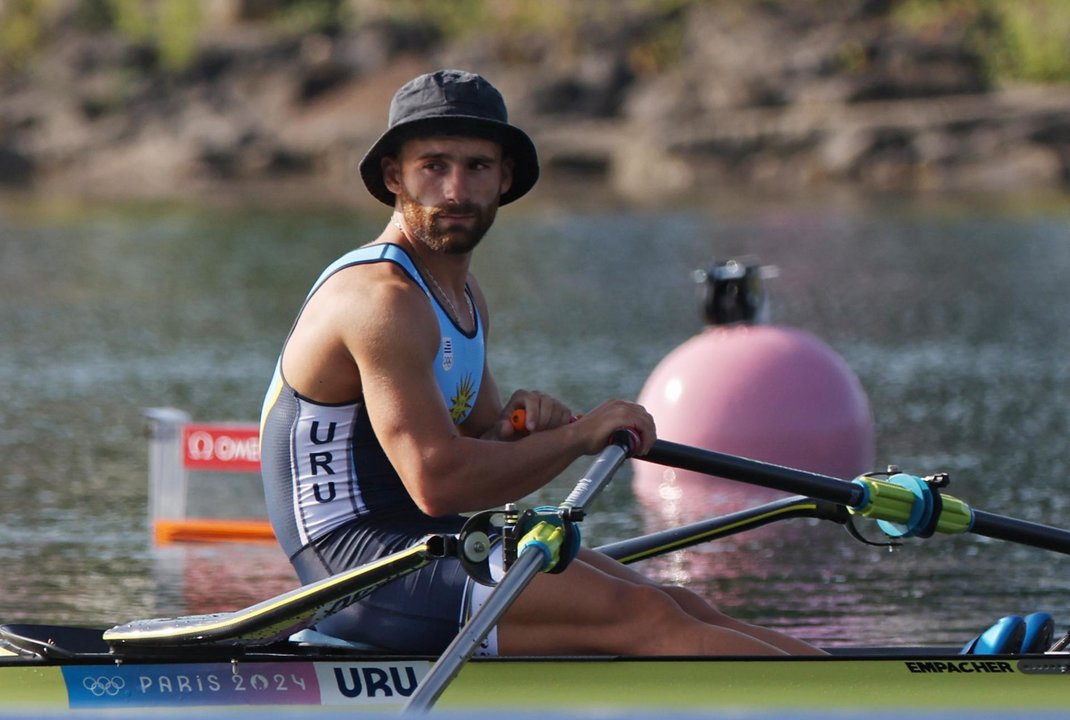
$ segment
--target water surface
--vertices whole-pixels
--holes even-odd
[[[753,254],[781,271],[769,284],[775,321],[816,333],[846,359],[868,393],[877,431],[877,460],[922,475],[944,470],[953,476],[952,493],[985,510],[1066,527],[1070,494],[1066,493],[1070,314],[1070,202],[961,198],[881,200],[715,201],[707,205],[648,209],[524,202],[502,211],[474,264],[493,311],[491,355],[500,388],[534,387],[562,396],[580,411],[612,396],[635,398],[649,372],[666,353],[702,328],[691,272],[717,258]],[[144,407],[174,406],[201,420],[254,420],[281,342],[309,285],[328,261],[377,235],[386,219],[382,213],[146,206],[131,207],[0,204],[0,458],[1,620],[107,625],[137,617],[235,608],[293,585],[292,574],[270,545],[152,546],[148,538]],[[1064,556],[973,537],[938,537],[891,552],[858,544],[837,526],[798,521],[646,563],[649,573],[691,586],[735,614],[826,643],[959,642],[1002,614],[1045,609],[1070,624],[1068,561]],[[671,516],[638,502],[624,470],[583,527],[590,545],[665,527]],[[578,477],[578,466],[530,500],[557,503]]]

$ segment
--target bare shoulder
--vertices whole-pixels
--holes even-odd
[[[414,349],[424,346],[435,352],[438,344],[438,326],[432,309],[422,289],[414,283],[403,270],[392,263],[375,263],[342,269],[326,282],[317,295],[322,294],[322,302],[346,344],[355,355],[385,344],[394,348],[400,343]]]
[[[404,271],[392,263],[379,262],[349,266],[340,270],[326,280],[313,296],[312,300],[330,308],[333,312],[351,317],[365,317],[375,319],[384,303],[388,305],[399,304],[404,308],[409,297],[418,299],[422,292],[407,276]]]
[[[384,375],[394,363],[429,361],[437,350],[438,330],[434,315],[421,289],[389,262],[350,266],[335,273],[309,298],[287,343],[283,358],[283,372],[292,386],[309,397],[324,402],[348,402],[362,395],[368,378]]]

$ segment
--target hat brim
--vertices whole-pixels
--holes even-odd
[[[510,188],[501,196],[499,204],[505,205],[525,195],[536,183],[540,173],[537,154],[534,144],[527,134],[513,125],[480,117],[452,115],[447,117],[424,118],[396,125],[385,132],[368,151],[360,163],[359,170],[364,183],[372,196],[391,207],[395,206],[395,194],[386,187],[382,171],[382,157],[396,154],[402,142],[415,137],[427,137],[439,135],[486,138],[500,143],[503,148],[503,155],[513,159],[513,176]]]

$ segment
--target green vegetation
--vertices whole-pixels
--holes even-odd
[[[982,59],[991,77],[998,81],[1023,81],[1041,83],[1060,83],[1070,81],[1070,3],[1065,0],[904,0],[895,6],[894,17],[905,27],[919,33],[934,32],[957,27],[963,29],[965,45]]]
[[[343,0],[300,0],[296,2],[279,2],[276,10],[268,15],[266,19],[286,31],[298,33],[330,31],[344,27],[350,23],[352,14],[349,5]]]
[[[521,56],[531,37],[552,38],[557,51],[567,55],[589,42],[588,32],[617,17],[656,12],[664,21],[651,24],[644,36],[636,38],[629,60],[639,72],[656,72],[675,63],[681,50],[682,20],[673,11],[700,4],[717,4],[735,12],[747,4],[763,2],[767,7],[796,0],[265,0],[237,5],[244,15],[231,21],[265,23],[287,33],[335,32],[373,21],[430,25],[446,40],[482,34],[506,39],[500,45]],[[959,32],[966,48],[978,54],[995,81],[1070,82],[1070,0],[899,0],[892,4],[892,17],[899,26],[912,33]],[[216,0],[8,0],[0,3],[0,67],[20,67],[49,43],[61,15],[91,29],[116,31],[131,40],[154,47],[160,70],[182,69],[194,59],[211,10],[225,6]]]
[[[1002,38],[993,57],[993,64],[996,71],[1009,76],[1042,82],[1058,82],[1070,79],[1070,10],[1067,3],[1049,0],[1045,2],[1023,2],[1008,4],[998,9]]]
[[[612,27],[615,19],[643,14],[657,13],[662,19],[647,28],[648,32],[634,38],[629,62],[638,73],[656,72],[672,64],[678,59],[683,37],[682,23],[672,16],[675,10],[694,4],[696,0],[453,0],[438,2],[423,0],[352,0],[350,6],[353,11],[351,19],[430,24],[447,40],[483,35],[504,39],[498,49],[511,56],[522,57],[532,38],[552,38],[555,51],[568,58],[587,42],[592,28]]]
[[[69,16],[86,29],[115,30],[131,41],[149,44],[157,50],[160,66],[165,69],[178,69],[187,65],[194,57],[201,24],[202,3],[198,0],[158,0],[151,2],[136,0],[78,0]],[[64,10],[68,10],[72,4],[54,0],[11,0],[6,4],[0,4],[0,66],[20,67],[32,60],[34,54],[47,45]]]
[[[195,55],[197,39],[200,30],[201,4],[195,0],[160,0],[155,3],[145,3],[140,0],[104,0],[108,6],[116,29],[129,39],[149,44],[157,49],[161,68],[169,70],[180,69],[188,65]]]
[[[52,10],[53,0],[9,0],[8,4],[0,6],[0,68],[5,64],[18,67],[28,60],[32,55],[45,41],[45,20]]]

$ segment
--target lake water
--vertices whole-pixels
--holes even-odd
[[[875,419],[878,466],[894,463],[915,474],[951,473],[953,494],[984,510],[1065,527],[1069,524],[1070,336],[1070,199],[1003,200],[989,197],[718,201],[671,208],[643,209],[543,200],[505,208],[474,263],[494,313],[492,360],[502,392],[523,385],[557,394],[582,411],[611,396],[634,397],[661,357],[702,328],[692,271],[715,259],[751,254],[779,268],[780,277],[768,282],[775,322],[812,331],[841,354],[862,381]],[[0,547],[0,620],[108,625],[138,617],[233,609],[293,586],[293,576],[274,546],[236,544],[152,547],[147,526],[145,407],[180,407],[199,420],[254,420],[281,341],[310,283],[330,260],[379,233],[385,213],[148,206],[78,206],[10,201],[0,204]],[[856,544],[839,526],[797,520],[647,563],[649,573],[694,587],[732,613],[826,644],[962,642],[1002,614],[1046,610],[1070,625],[1068,557],[970,536],[913,541],[895,552]],[[627,469],[598,501],[583,531],[591,545],[665,527],[665,514],[636,500]],[[578,465],[531,501],[559,502],[584,468]]]

